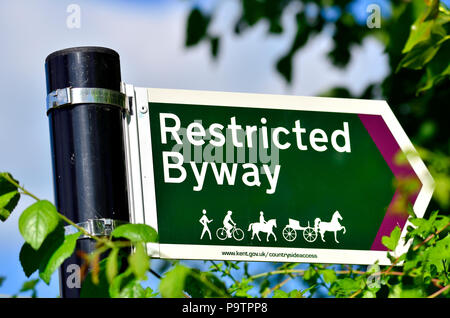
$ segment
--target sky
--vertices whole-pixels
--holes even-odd
[[[351,62],[345,70],[334,68],[325,56],[332,44],[328,33],[321,34],[310,40],[307,45],[294,59],[294,82],[289,88],[275,70],[274,64],[288,49],[295,30],[293,14],[289,12],[282,18],[286,31],[281,37],[266,35],[267,24],[261,23],[238,38],[232,31],[233,24],[239,13],[237,0],[219,1],[214,5],[221,7],[216,12],[213,29],[222,35],[219,59],[214,62],[210,56],[209,47],[206,43],[190,49],[184,48],[185,21],[192,3],[208,7],[207,1],[192,2],[179,0],[155,1],[133,0],[94,1],[70,0],[10,1],[0,0],[0,97],[0,171],[8,171],[28,189],[40,198],[53,201],[53,191],[48,121],[45,110],[45,99],[46,95],[44,61],[48,54],[64,48],[79,46],[104,46],[114,49],[121,55],[122,81],[138,86],[163,88],[188,89],[313,96],[336,86],[347,86],[354,94],[360,94],[368,84],[382,80],[388,71],[387,57],[383,52],[383,46],[372,38],[366,39],[362,46],[353,48]],[[26,279],[19,262],[19,252],[23,242],[18,229],[19,212],[33,201],[24,197],[8,221],[0,224],[0,276],[5,276],[6,280],[0,288],[0,295],[11,295],[17,292]],[[59,293],[58,277],[55,273],[48,287],[42,281],[38,286],[38,296],[43,297],[56,297]],[[81,28],[68,28],[66,21],[68,16],[67,9],[70,4],[78,4],[81,10]],[[365,6],[360,4],[356,9],[361,16]]]

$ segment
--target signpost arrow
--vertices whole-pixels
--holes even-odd
[[[382,239],[398,226],[405,237],[409,204],[418,217],[423,216],[433,191],[433,180],[386,102],[381,101],[177,90],[137,88],[126,84],[126,94],[131,102],[126,135],[128,170],[131,208],[134,222],[147,223],[159,231],[160,243],[149,245],[150,254],[160,258],[342,263],[357,264],[390,263]],[[403,251],[407,244],[399,244],[396,254]]]

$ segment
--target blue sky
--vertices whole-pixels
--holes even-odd
[[[274,69],[273,64],[288,48],[295,29],[293,15],[288,13],[283,19],[286,31],[281,37],[266,36],[267,25],[260,24],[239,38],[231,32],[233,23],[238,15],[238,7],[235,1],[222,2],[213,25],[214,30],[223,35],[219,61],[214,61],[210,58],[208,45],[204,44],[189,50],[183,49],[185,20],[191,2],[178,0],[163,1],[125,0],[103,1],[67,0],[55,1],[48,0],[34,1],[17,0],[13,1],[0,1],[0,41],[2,45],[0,52],[0,93],[2,97],[0,121],[0,170],[12,172],[13,176],[39,197],[53,200],[53,192],[48,122],[45,112],[45,84],[44,61],[46,56],[52,52],[66,47],[93,45],[113,48],[121,55],[122,79],[137,86],[302,95],[315,95],[337,85],[346,85],[355,93],[360,93],[370,83],[380,81],[388,71],[387,60],[382,47],[375,39],[367,39],[362,46],[353,50],[353,58],[347,69],[339,70],[332,67],[325,56],[332,43],[326,34],[318,36],[310,41],[305,49],[296,56],[294,66],[295,77],[292,87],[287,87]],[[17,228],[18,214],[16,213],[5,223],[0,225],[0,276],[6,276],[6,280],[0,290],[0,294],[15,294],[26,279],[19,263],[19,251],[23,242]],[[81,29],[70,29],[66,27],[67,7],[72,2],[81,6]],[[49,287],[41,282],[39,286],[39,297],[54,297],[58,295],[58,278],[55,274]],[[33,201],[26,199],[17,207],[17,212]],[[205,1],[196,1],[201,5],[205,5]]]

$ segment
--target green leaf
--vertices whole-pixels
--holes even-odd
[[[108,288],[108,292],[110,297],[115,298],[146,298],[155,297],[157,294],[149,287],[144,289],[141,285],[133,272],[131,264],[126,271],[114,277]],[[120,259],[120,253],[119,255],[119,261]]]
[[[13,178],[9,173],[0,173],[0,220],[5,221],[10,215],[16,206],[20,198],[20,194],[18,192],[18,188],[7,179],[11,179],[18,183],[18,181]],[[13,192],[16,195],[12,195]]]
[[[388,248],[389,250],[394,251],[396,248],[398,244],[400,238],[401,232],[400,228],[397,225],[391,233],[389,237],[387,236],[383,236],[382,239],[382,244]]]
[[[38,279],[35,279],[31,280],[24,282],[19,292],[26,292],[32,290],[34,290],[36,286],[40,280]]]
[[[113,248],[107,258],[106,263],[106,276],[110,284],[112,283],[113,279],[117,276],[119,267],[118,266],[118,260],[119,248]]]
[[[291,298],[304,298],[303,296],[304,292],[297,290],[293,289],[295,290],[293,290],[288,293],[288,297]]]
[[[436,19],[439,13],[440,0],[432,0],[431,3],[425,13],[425,16],[424,21],[432,20]]]
[[[279,59],[276,64],[276,68],[279,74],[280,73],[288,84],[292,82],[292,63],[293,55],[291,54],[287,54]]]
[[[144,245],[142,243],[136,245],[135,252],[129,256],[128,261],[129,259],[129,265],[131,269],[136,277],[137,278],[141,280],[146,280],[146,273],[148,270],[150,265],[150,261],[145,249]]]
[[[191,269],[181,265],[176,265],[175,267],[165,274],[161,280],[159,288],[161,296],[165,298],[180,298],[184,297],[183,291],[185,287],[185,283],[187,278],[191,273]]]
[[[236,287],[235,297],[247,298],[251,298],[252,296],[248,293],[254,286],[250,284],[252,281],[248,279],[244,278],[243,278],[240,283],[236,283],[232,286]]]
[[[53,253],[64,241],[64,228],[61,222],[54,231],[48,235],[41,246],[38,250],[34,250],[28,243],[24,243],[21,249],[19,256],[20,262],[22,266],[24,272],[27,277],[30,277],[34,272],[47,264],[50,258]]]
[[[19,230],[26,242],[30,244],[37,251],[49,233],[51,233],[56,227],[58,225],[59,219],[56,209],[53,204],[46,200],[41,200],[33,204],[23,211],[19,219]]]
[[[429,39],[421,42],[414,46],[403,58],[399,63],[396,72],[398,72],[402,67],[417,70],[422,68],[435,56],[438,51],[440,47],[441,42],[439,42],[440,37],[433,35],[431,35]]]
[[[325,270],[321,270],[320,272],[322,275],[325,282],[326,283],[330,284],[336,281],[337,277],[335,271],[331,269],[323,269]]]
[[[158,293],[153,290],[152,288],[148,287],[145,289],[145,293],[144,298],[153,298],[158,296]]]
[[[141,242],[146,243],[157,242],[158,238],[157,232],[151,227],[147,225],[143,224],[125,224],[118,227],[111,233],[113,237],[118,238],[124,238],[129,240],[132,242]]]
[[[439,0],[433,0],[432,4],[427,9],[424,13],[419,16],[411,27],[410,33],[407,41],[401,53],[407,53],[415,46],[420,42],[428,40],[432,32],[441,33],[445,36],[445,31],[442,27],[442,24],[447,23],[442,19],[436,20],[438,16],[439,10]]]
[[[337,297],[347,297],[351,295],[357,291],[362,287],[362,283],[361,279],[353,278],[345,277],[347,278],[340,279],[336,281],[334,287],[333,285],[333,289]]]
[[[424,296],[424,294],[421,288],[416,286],[406,286],[401,283],[400,284],[394,285],[390,290],[388,297],[391,298],[420,298]]]
[[[1,287],[6,278],[2,276],[0,276],[0,287]]]
[[[274,291],[272,299],[273,298],[289,298],[288,292],[287,294],[285,291],[278,289]]]
[[[63,242],[52,254],[48,261],[44,266],[40,268],[40,272],[39,275],[41,279],[48,284],[50,283],[50,279],[53,272],[59,268],[63,261],[72,255],[75,249],[77,240],[82,233],[78,232],[70,235],[66,235]]]
[[[376,292],[369,290],[365,290],[367,291],[364,291],[362,298],[376,298]]]
[[[134,280],[134,276],[132,274],[131,270],[128,268],[126,271],[116,276],[112,281],[109,286],[109,296],[112,298],[121,298],[120,293],[121,290],[123,286],[127,283],[132,280]]]
[[[0,196],[0,220],[2,221],[6,221],[6,220],[10,215],[20,197],[20,195],[18,191],[13,191],[11,192],[10,192]]]
[[[402,53],[406,53],[408,52],[416,45],[420,42],[428,40],[430,36],[434,23],[434,21],[425,21],[427,22],[422,21],[422,17],[416,20],[416,21],[411,27],[411,32],[408,39],[406,44],[402,51]]]
[[[14,179],[11,174],[3,172],[1,173],[0,174],[0,196],[10,192],[12,191],[16,191],[18,190],[16,186],[15,186],[8,180],[9,178],[13,180],[17,183],[18,183],[17,180]]]
[[[426,67],[426,71],[421,80],[418,86],[417,95],[432,88],[436,86],[442,82],[450,77],[450,65],[448,62],[448,57],[450,53],[450,42],[446,42],[441,45],[441,47],[435,57],[428,63]],[[441,187],[436,187],[437,190],[441,189]],[[448,194],[448,191],[443,191]]]
[[[427,248],[426,253],[426,258],[429,265],[434,265],[439,272],[444,272],[445,269],[444,264],[450,264],[450,233],[446,237],[436,242],[435,246]]]
[[[120,298],[146,298],[147,293],[139,282],[138,280],[134,280],[129,283],[123,287],[119,295]]]
[[[187,20],[186,35],[185,45],[188,47],[193,46],[197,44],[206,37],[208,25],[210,20],[210,18],[202,13],[198,8],[194,8],[190,13]]]

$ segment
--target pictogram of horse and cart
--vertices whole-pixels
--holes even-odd
[[[297,237],[297,232],[301,231],[303,236],[304,240],[310,243],[316,241],[317,237],[320,235],[322,241],[325,242],[325,232],[334,232],[334,238],[336,243],[340,243],[337,238],[337,233],[342,230],[344,235],[346,232],[346,228],[339,223],[343,219],[338,211],[335,211],[330,222],[326,222],[317,217],[314,221],[314,226],[311,226],[309,220],[306,226],[301,226],[300,221],[289,218],[289,223],[282,229],[282,235],[285,240],[289,242],[295,241]],[[276,242],[277,239],[273,231],[273,227],[276,227],[276,220],[273,219],[264,224],[256,223],[250,224],[249,231],[252,231],[252,240],[256,234],[256,236],[260,241],[259,233],[262,232],[267,234],[267,241],[269,241],[269,237],[273,236]]]
[[[304,240],[310,243],[315,242],[320,233],[321,240],[325,242],[324,236],[325,232],[334,232],[334,238],[336,243],[340,243],[337,239],[337,232],[343,230],[343,234],[347,233],[346,232],[346,228],[340,224],[340,220],[343,218],[337,210],[333,215],[331,222],[323,222],[320,218],[316,218],[314,222],[314,227],[310,227],[310,223],[308,220],[307,226],[303,227],[298,220],[293,219],[289,219],[289,224],[284,227],[282,234],[285,240],[289,242],[296,240],[297,236],[297,231],[302,231],[302,233]]]

